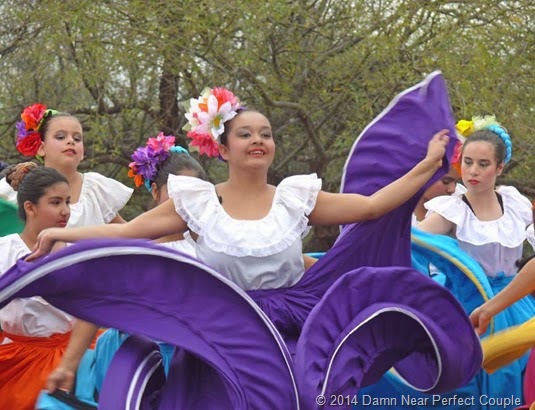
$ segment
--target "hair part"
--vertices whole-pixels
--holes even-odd
[[[465,149],[467,145],[473,142],[482,141],[490,143],[494,147],[495,157],[498,165],[504,162],[506,153],[506,148],[505,143],[501,137],[495,133],[487,129],[482,129],[472,133],[465,141],[463,147],[463,155]]]
[[[24,209],[24,204],[27,200],[36,205],[40,198],[45,195],[48,189],[58,183],[64,183],[68,184],[67,178],[53,168],[38,166],[34,163],[28,162],[9,166],[4,171],[7,181],[17,193],[18,215],[24,221],[26,221],[26,213]]]
[[[154,182],[159,189],[167,183],[169,175],[176,175],[185,170],[194,171],[197,175],[197,177],[203,180],[208,180],[207,175],[205,171],[198,161],[189,155],[184,153],[169,152],[171,153],[162,164],[158,168],[158,170],[152,182]]]

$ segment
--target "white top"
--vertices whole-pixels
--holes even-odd
[[[467,190],[465,186],[457,182],[454,193],[452,195],[458,196],[464,194]],[[411,225],[415,227],[416,227],[419,222],[415,214],[413,213],[411,217]],[[429,211],[426,215],[426,218],[429,213]],[[424,206],[425,208],[425,203]]]
[[[304,273],[304,266],[302,252],[302,237],[308,233],[308,216],[315,207],[317,196],[321,188],[321,180],[314,174],[293,176],[285,179],[277,186],[269,214],[258,220],[237,220],[230,217],[220,203],[213,184],[194,177],[170,175],[168,181],[168,191],[177,212],[186,222],[190,230],[198,234],[196,245],[198,258],[228,277],[244,290],[288,287],[296,283]]]
[[[425,206],[431,213],[436,212],[456,225],[456,236],[462,249],[472,256],[482,266],[488,277],[497,277],[502,271],[505,276],[512,276],[517,272],[516,262],[522,257],[523,243],[527,238],[526,228],[532,223],[532,213],[530,201],[522,195],[513,187],[502,186],[497,189],[503,199],[504,213],[500,218],[490,221],[482,221],[477,218],[466,203],[462,200],[462,196],[440,196],[426,202]]]
[[[123,184],[113,179],[94,172],[82,173],[83,181],[80,196],[78,201],[70,205],[71,213],[67,227],[77,227],[95,225],[109,223],[125,205],[132,195],[133,189],[129,188]],[[0,196],[8,200],[16,203],[17,198],[17,194],[7,182],[4,177],[0,182]]]
[[[54,334],[59,333],[63,334],[72,330],[73,323],[75,319],[71,316],[55,308],[40,297],[30,297],[32,298],[15,299],[6,306],[0,310],[0,322],[2,329],[6,332],[16,335],[38,337],[48,337]],[[4,274],[10,268],[14,265],[19,258],[31,252],[18,234],[12,234],[4,237],[0,237],[0,256],[0,275]]]
[[[196,248],[196,244],[194,240],[190,236],[189,232],[184,232],[184,240],[179,240],[167,242],[160,243],[160,245],[166,246],[170,248],[181,252],[194,257],[197,257]]]

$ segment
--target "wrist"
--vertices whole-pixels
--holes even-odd
[[[433,173],[437,171],[440,167],[440,162],[430,158],[426,157],[420,162],[420,163],[422,167],[425,171],[429,171]]]

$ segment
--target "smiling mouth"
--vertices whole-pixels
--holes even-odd
[[[248,153],[250,154],[248,155],[265,155],[265,152],[261,151],[252,151]]]

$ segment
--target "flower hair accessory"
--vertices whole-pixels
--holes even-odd
[[[45,119],[45,118],[55,115],[59,112],[48,108],[42,104],[37,103],[25,108],[21,114],[21,121],[16,123],[17,133],[16,148],[23,156],[36,156],[42,140],[40,129]]]
[[[461,120],[457,122],[456,127],[457,130],[462,136],[467,138],[476,131],[486,129],[494,133],[500,137],[504,143],[505,147],[505,154],[504,163],[507,164],[510,160],[512,156],[512,141],[508,132],[496,119],[495,115],[491,115],[487,116],[479,116],[473,117],[471,121],[467,120]]]
[[[161,131],[157,137],[150,137],[144,147],[138,147],[131,156],[134,161],[129,164],[129,168],[128,176],[134,178],[135,186],[138,187],[144,185],[150,193],[152,191],[151,182],[155,177],[158,171],[158,166],[162,163],[169,157],[170,153],[183,153],[189,155],[188,151],[181,147],[174,145],[175,141],[175,136],[165,136]]]
[[[461,165],[462,149],[463,143],[459,140],[457,140],[457,141],[454,148],[453,154],[451,158],[451,165],[457,173],[459,175],[461,175]]]
[[[242,107],[238,98],[230,91],[221,87],[217,87],[212,89],[206,87],[198,99],[191,99],[185,104],[186,111],[185,115],[189,122],[183,128],[188,131],[187,136],[192,139],[189,145],[199,150],[200,154],[204,154],[208,156],[215,157],[219,155],[218,145],[220,142],[220,137],[224,132],[224,123],[234,118]]]

